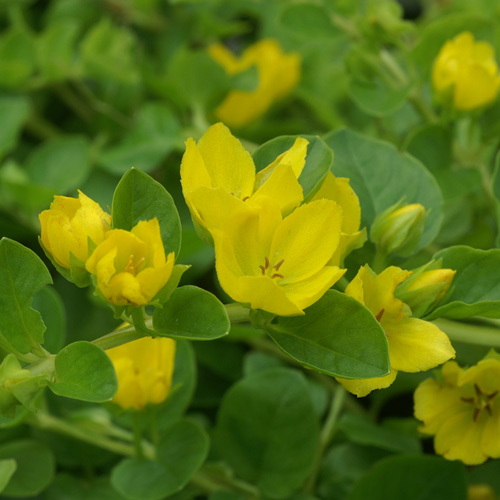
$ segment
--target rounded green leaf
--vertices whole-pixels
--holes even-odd
[[[160,308],[155,308],[153,319],[154,330],[160,335],[164,334],[170,337],[194,340],[211,340],[224,336],[229,332],[230,324],[224,305],[212,294],[195,286],[185,286],[175,290],[168,301]]]
[[[406,204],[421,203],[428,211],[423,234],[418,248],[422,248],[431,243],[438,233],[442,216],[442,196],[436,181],[420,162],[408,154],[399,152],[392,144],[363,136],[347,129],[342,129],[326,135],[325,142],[335,151],[335,161],[331,171],[337,176],[350,178],[350,183],[360,200],[362,217],[361,225],[370,227],[377,214],[401,201]]]
[[[33,251],[14,241],[4,237],[0,241],[0,282],[2,286],[2,292],[0,296],[0,316],[2,320],[0,326],[0,346],[9,352],[10,347],[22,353],[27,353],[43,343],[45,327],[38,311],[31,308],[32,297],[47,284],[52,283],[50,274],[43,262]]]
[[[253,157],[257,171],[262,170],[275,160],[277,156],[283,153],[292,147],[297,137],[301,137],[306,139],[310,142],[307,147],[307,154],[304,168],[298,180],[303,189],[305,199],[311,198],[319,188],[322,182],[329,170],[333,162],[333,152],[325,143],[322,139],[316,136],[306,135],[299,136],[284,136],[278,137],[267,142],[257,149],[253,155]]]
[[[12,476],[15,472],[17,467],[16,461],[13,459],[0,459],[0,494],[4,490],[10,480]]]
[[[17,466],[16,469],[2,493],[3,495],[17,497],[30,497],[38,494],[42,491],[52,482],[55,471],[55,462],[53,454],[48,447],[41,443],[33,440],[21,440],[4,443],[0,447],[0,459],[8,459],[15,460]]]
[[[464,465],[457,461],[449,461],[442,458],[427,456],[403,456],[399,455],[381,460],[356,484],[347,500],[441,500],[445,499],[466,500],[467,496],[466,492],[465,469]]]
[[[178,213],[172,197],[161,184],[142,171],[132,168],[122,178],[116,188],[113,198],[112,211],[113,227],[130,231],[139,221],[157,218],[159,222],[161,235],[166,254],[173,252],[178,255],[181,242],[181,225]]]
[[[29,116],[30,108],[29,102],[25,96],[6,96],[0,98],[0,155],[3,155],[15,146],[17,142],[18,136],[23,125]]]
[[[118,386],[113,364],[103,350],[89,342],[77,341],[67,346],[55,356],[55,381],[48,384],[53,392],[61,396],[92,402],[102,402],[109,401],[115,394]]]
[[[338,30],[333,25],[328,14],[320,5],[316,5],[308,2],[300,2],[298,3],[285,4],[280,16],[279,21],[284,28],[288,30],[290,34],[298,38],[312,39],[329,38],[338,34]]]
[[[320,300],[305,310],[305,316],[282,317],[265,329],[282,350],[305,366],[309,367],[332,376],[355,379],[385,376],[390,370],[387,339],[380,325],[370,311],[352,297],[334,290],[329,290]]]
[[[180,421],[169,428],[166,434],[157,445],[157,461],[136,458],[126,459],[119,463],[113,470],[111,476],[111,482],[113,486],[121,495],[130,500],[159,500],[181,490],[203,463],[208,452],[209,444],[208,435],[196,424],[189,421]]]
[[[283,368],[276,368],[252,374],[237,383],[226,393],[219,410],[215,437],[219,452],[239,476],[257,486],[267,498],[287,498],[300,487],[311,472],[319,443],[319,425],[309,393],[309,388],[303,375],[296,371]]]
[[[441,267],[456,270],[450,289],[426,319],[433,319],[442,317],[455,319],[466,318],[474,316],[484,316],[494,318],[500,318],[500,290],[499,281],[500,259],[500,249],[480,250],[465,246],[454,246],[436,253],[433,259],[442,259]]]

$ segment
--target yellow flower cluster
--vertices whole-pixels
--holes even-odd
[[[345,273],[340,267],[343,257],[352,249],[360,246],[365,241],[365,232],[359,231],[360,217],[359,201],[345,179],[337,179],[330,174],[319,192],[311,202],[305,204],[301,185],[298,179],[304,167],[308,141],[298,138],[290,149],[281,154],[265,168],[257,173],[251,156],[223,123],[218,123],[209,128],[197,145],[191,138],[186,143],[186,149],[181,166],[181,180],[184,196],[195,222],[211,235],[215,246],[217,274],[222,287],[235,301],[282,316],[303,314],[303,309],[317,301]]]
[[[111,216],[103,211],[99,205],[79,191],[79,199],[61,196],[56,196],[49,210],[44,211],[39,215],[41,226],[41,244],[45,251],[57,264],[66,269],[70,269],[74,266],[84,268],[90,273],[96,276],[98,289],[109,302],[116,305],[131,305],[140,306],[149,303],[168,281],[174,264],[174,252],[166,256],[160,234],[160,227],[157,218],[147,221],[141,221],[130,231],[111,229]]]
[[[296,85],[300,78],[300,56],[296,53],[285,54],[276,40],[272,39],[264,39],[247,48],[238,59],[237,57],[223,45],[219,43],[210,46],[208,51],[211,57],[231,76],[246,71],[255,65],[258,75],[258,86],[252,91],[232,90],[216,110],[215,114],[218,119],[233,127],[240,127],[248,124],[263,114],[276,101],[287,95]]]
[[[448,362],[442,368],[438,379],[429,378],[419,385],[414,396],[416,418],[424,422],[420,429],[423,433],[434,435],[434,445],[437,453],[451,460],[460,460],[469,465],[481,464],[489,458],[500,458],[500,356],[493,351],[475,365],[467,369],[460,368],[456,362]]]

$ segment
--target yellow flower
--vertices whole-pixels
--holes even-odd
[[[167,282],[171,274],[175,258],[172,251],[166,259],[163,243],[161,239],[159,221],[155,218],[148,221],[141,221],[130,231],[115,229],[108,231],[105,239],[95,250],[86,263],[86,269],[97,277],[97,286],[107,300],[116,305],[144,305],[150,302]]]
[[[337,178],[329,171],[320,189],[313,198],[313,200],[324,199],[329,199],[334,201],[342,208],[343,214],[341,234],[339,245],[329,265],[342,265],[345,257],[352,251],[363,246],[366,240],[366,228],[360,231],[359,229],[361,221],[361,211],[359,199],[354,191],[349,184],[349,179],[345,178]]]
[[[283,316],[303,314],[303,309],[317,301],[346,271],[328,264],[339,243],[342,220],[341,208],[331,200],[319,200],[303,205],[283,219],[278,205],[269,198],[263,207],[239,213],[226,222],[224,229],[213,232],[215,246],[217,274],[222,287],[235,301],[249,304],[254,309],[259,309]]]
[[[451,40],[447,41],[440,51],[433,66],[432,79],[433,86],[438,95],[445,100],[449,96],[455,109],[465,111],[472,110],[489,104],[496,99],[500,83],[499,69],[496,61],[493,47],[488,43],[483,41],[475,42],[474,37],[470,32],[463,32]]]
[[[223,123],[217,123],[209,128],[197,145],[191,137],[186,143],[186,150],[181,163],[181,180],[184,197],[193,217],[198,224],[210,231],[219,228],[228,217],[251,207],[260,205],[263,199],[271,197],[278,203],[283,214],[287,214],[303,201],[302,189],[297,179],[304,167],[308,141],[299,137],[290,149],[276,158],[269,166],[256,174],[253,159]]]
[[[132,408],[139,410],[149,403],[158,404],[166,399],[170,391],[174,366],[175,350],[175,340],[167,338],[155,338],[145,337],[105,351],[114,365],[118,381],[118,390],[112,401],[126,409]]]
[[[235,90],[230,92],[222,103],[216,110],[216,115],[218,119],[234,127],[241,127],[251,122],[264,113],[277,100],[288,94],[296,85],[300,78],[300,56],[296,53],[285,54],[276,40],[272,39],[264,39],[247,48],[239,59],[223,45],[218,43],[209,47],[208,52],[215,61],[224,68],[229,75],[235,75],[256,66],[258,74],[258,87],[251,91]]]
[[[415,392],[415,416],[425,424],[419,429],[424,433],[435,435],[434,444],[436,452],[451,460],[460,460],[469,465],[481,464],[489,457],[500,458],[500,357],[493,351],[476,365],[464,370],[455,362],[448,362],[442,367],[440,381],[430,378],[421,383]]]
[[[468,486],[467,491],[467,500],[496,500],[497,498],[494,490],[490,486],[486,484],[479,483],[477,484],[472,484]]]
[[[379,322],[388,339],[391,372],[384,377],[354,380],[337,379],[345,388],[359,397],[365,396],[375,389],[385,388],[391,385],[395,379],[398,371],[409,372],[417,372],[430,369],[446,361],[455,356],[455,352],[446,334],[433,324],[419,319],[408,317],[405,312],[405,304],[394,296],[394,292],[397,286],[410,276],[411,272],[392,266],[384,270],[380,275],[376,275],[366,264],[347,287],[345,293],[353,297],[366,306]]]
[[[83,263],[87,260],[89,251],[88,246],[88,237],[97,245],[102,242],[111,224],[111,216],[102,210],[100,206],[79,190],[79,199],[55,195],[49,210],[45,210],[39,214],[41,226],[41,242],[45,251],[52,256],[55,262],[66,269],[70,269],[70,254],[72,254]]]

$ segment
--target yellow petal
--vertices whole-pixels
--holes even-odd
[[[132,228],[131,233],[144,243],[146,246],[148,251],[148,255],[146,259],[145,265],[157,267],[165,265],[165,252],[163,242],[161,236],[159,222],[156,217],[147,221],[140,221]]]
[[[367,239],[367,235],[366,228],[362,228],[364,229],[351,234],[341,233],[338,247],[329,263],[331,265],[342,265],[345,258],[354,250],[362,247]]]
[[[457,109],[462,110],[471,110],[485,105],[495,100],[499,89],[500,81],[496,75],[491,75],[488,69],[478,64],[474,64],[469,66],[466,71],[460,73],[455,84],[454,99],[454,104]]]
[[[409,318],[403,318],[398,321],[388,321],[384,322],[382,317],[382,326],[388,338],[391,364],[395,369],[406,372],[415,372],[427,370],[447,361],[455,356],[455,352],[446,334],[433,324],[419,319]]]
[[[105,289],[101,288],[107,299],[117,305],[124,305],[133,304],[138,306],[147,304],[149,300],[143,294],[139,283],[135,276],[127,272],[119,272],[112,277]]]
[[[215,43],[210,45],[207,50],[209,54],[219,65],[223,67],[226,72],[230,75],[236,74],[245,70],[246,69],[244,66],[226,46],[220,43]]]
[[[386,388],[390,386],[394,381],[397,374],[396,370],[392,369],[388,375],[376,378],[358,379],[345,379],[337,378],[337,381],[347,390],[358,397],[364,397],[374,390]]]
[[[305,165],[307,151],[307,147],[309,143],[306,139],[298,137],[295,141],[291,148],[280,155],[270,164],[256,174],[255,185],[255,191],[268,180],[278,165],[289,165],[292,169],[295,176],[298,179]]]
[[[462,372],[458,378],[457,382],[458,386],[463,386],[469,383],[473,383],[477,385],[483,393],[490,394],[500,390],[500,361],[496,359],[483,359],[473,366]]]
[[[175,257],[174,253],[172,251],[168,256],[165,264],[158,266],[146,268],[137,274],[136,279],[139,284],[142,296],[143,295],[149,303],[156,295],[167,283],[171,275],[174,263]]]
[[[284,260],[278,272],[284,276],[283,284],[290,284],[298,281],[302,281],[319,272],[331,258],[339,243],[342,220],[340,207],[332,201],[326,200],[319,200],[301,206],[283,220],[277,228],[273,238],[269,258],[272,266],[282,260]]]
[[[211,179],[206,167],[204,160],[195,142],[191,137],[185,142],[186,149],[181,162],[180,174],[184,197],[189,198],[189,193],[201,186],[206,186],[211,187]]]
[[[259,204],[262,196],[268,197],[274,199],[279,206],[283,215],[286,215],[299,205],[303,200],[303,190],[297,179],[291,165],[278,165],[273,171],[268,179],[254,194],[247,202],[251,205]]]
[[[199,142],[198,147],[211,180],[212,187],[221,187],[241,200],[252,195],[255,178],[255,168],[252,157],[243,147],[239,140],[234,137],[226,126],[221,123],[217,123],[208,129]]]

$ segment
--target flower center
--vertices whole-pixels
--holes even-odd
[[[478,385],[474,383],[475,395],[472,397],[462,397],[460,398],[463,402],[471,404],[475,407],[474,411],[473,420],[476,421],[479,415],[482,410],[486,410],[491,417],[492,415],[492,410],[491,406],[493,399],[497,396],[499,391],[495,391],[489,394],[482,392]]]
[[[129,273],[135,276],[139,269],[142,265],[144,263],[145,259],[144,257],[141,258],[134,264],[135,255],[131,254],[125,266],[124,271]]]
[[[259,265],[260,270],[261,268],[262,275],[267,275],[271,277],[272,279],[277,278],[284,278],[283,274],[276,273],[284,262],[284,259],[280,260],[277,264],[271,267],[270,264],[268,257],[267,256],[263,259],[265,259],[264,265]]]

